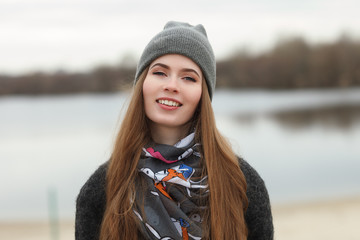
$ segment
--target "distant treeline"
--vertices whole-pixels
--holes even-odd
[[[245,53],[240,53],[224,61],[218,63],[218,86],[225,87],[286,89],[301,88],[328,88],[341,87],[360,86],[360,41],[354,41],[345,36],[341,36],[335,43],[326,43],[314,45],[308,44],[304,39],[299,37],[280,41],[271,51],[254,56],[251,56]]]
[[[18,76],[8,76],[0,75],[0,95],[11,94],[59,94],[82,93],[104,93],[117,91],[130,88],[131,86],[134,74],[134,68],[124,67],[101,66],[89,72],[83,73],[69,73],[62,71],[51,73],[46,73],[40,72]]]
[[[305,88],[326,88],[360,86],[360,41],[355,41],[343,36],[333,43],[310,44],[300,37],[282,40],[272,49],[266,52],[254,55],[243,52],[239,52],[224,60],[217,62],[217,87],[228,88],[259,88],[282,89]],[[119,91],[131,87],[135,72],[135,67],[123,66],[101,66],[85,73],[70,73],[66,72],[44,73],[40,72],[18,76],[0,75],[0,95],[13,94],[58,94],[95,92],[102,93]]]

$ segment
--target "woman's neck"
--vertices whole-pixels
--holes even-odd
[[[173,145],[186,136],[189,130],[189,126],[187,125],[182,126],[184,127],[174,127],[160,126],[156,124],[151,124],[151,134],[153,141],[159,144],[162,144]]]

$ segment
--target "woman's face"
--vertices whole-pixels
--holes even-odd
[[[143,85],[143,93],[146,116],[151,120],[152,126],[157,125],[157,127],[183,128],[185,131],[187,124],[191,119],[196,109],[201,97],[202,89],[202,80],[203,78],[201,70],[192,60],[182,55],[174,54],[168,54],[158,58],[151,63]]]

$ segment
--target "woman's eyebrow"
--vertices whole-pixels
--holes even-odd
[[[200,76],[196,70],[189,68],[183,68],[182,71],[185,72],[191,72],[195,73],[199,78]]]
[[[160,63],[157,63],[153,65],[149,68],[151,69],[155,67],[155,66],[159,66],[165,68],[166,69],[170,69],[170,67],[164,64]]]
[[[162,63],[156,63],[149,68],[151,69],[155,67],[158,66],[162,67],[166,69],[170,69],[171,68],[167,65]],[[199,73],[195,70],[191,68],[184,68],[182,69],[181,70],[181,71],[186,72],[191,72],[195,73],[198,77],[200,77]]]

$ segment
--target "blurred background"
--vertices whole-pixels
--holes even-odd
[[[260,174],[266,182],[273,206],[276,239],[357,239],[360,235],[358,228],[360,208],[360,20],[358,13],[360,2],[353,0],[252,1],[226,0],[221,1],[203,0],[194,1],[98,0],[0,0],[0,239],[73,239],[76,196],[84,183],[97,167],[109,158],[113,141],[122,111],[126,106],[138,58],[149,40],[162,29],[167,20],[175,20],[204,25],[217,58],[217,88],[213,100],[218,127],[224,135],[228,137],[237,153],[245,158]]]

